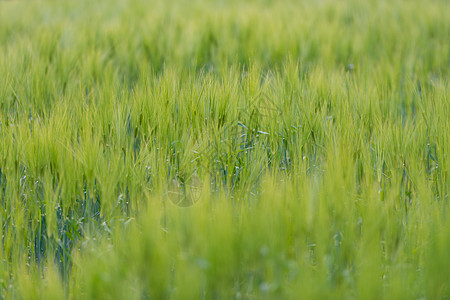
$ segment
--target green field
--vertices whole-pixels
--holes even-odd
[[[450,3],[446,0],[312,0],[185,1],[99,0],[0,1],[0,299],[443,299],[450,299],[450,110],[449,87],[450,53]]]

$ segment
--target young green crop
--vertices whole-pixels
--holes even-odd
[[[450,133],[450,107],[448,81],[450,61],[448,2],[439,0],[347,1],[205,1],[157,1],[127,0],[71,2],[46,0],[37,2],[0,1],[0,163],[0,298],[10,299],[124,299],[321,299],[325,298],[400,299],[445,299],[450,297],[449,143]]]

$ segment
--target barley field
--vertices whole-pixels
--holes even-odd
[[[450,125],[449,73],[450,65],[450,3],[445,0],[297,0],[153,0],[101,0],[97,1],[13,0],[0,3],[0,299],[446,299],[450,299],[450,209],[449,205]]]

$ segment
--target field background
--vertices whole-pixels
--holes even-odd
[[[450,4],[445,0],[345,1],[205,1],[145,1],[137,0],[85,1],[41,1],[0,1],[0,298],[12,299],[341,299],[448,299],[450,295],[449,143],[450,133],[449,74],[450,62]]]

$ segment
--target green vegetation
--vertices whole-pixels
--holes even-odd
[[[91,299],[448,299],[450,295],[449,143],[450,129],[449,71],[450,67],[450,6],[446,0],[344,1],[225,1],[152,1],[136,0],[86,1],[41,1],[0,1],[0,298]]]

